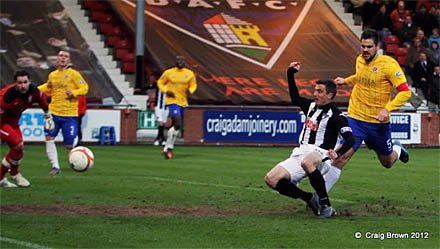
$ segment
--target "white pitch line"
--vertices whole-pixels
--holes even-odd
[[[9,238],[4,237],[0,237],[0,241],[6,242],[12,244],[20,246],[23,246],[28,248],[43,249],[49,249],[51,248],[43,246],[36,244],[34,244],[29,242],[21,241]],[[4,248],[6,248],[5,246]]]

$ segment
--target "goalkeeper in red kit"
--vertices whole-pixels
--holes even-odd
[[[0,91],[0,136],[1,140],[9,145],[10,150],[3,159],[1,163],[0,174],[0,187],[29,187],[30,185],[29,181],[21,175],[18,169],[24,153],[24,145],[21,131],[19,125],[19,120],[22,113],[34,103],[38,103],[44,112],[44,124],[46,129],[54,129],[54,123],[52,117],[48,110],[48,104],[44,95],[38,90],[37,86],[31,84],[28,72],[24,71],[17,71],[14,76],[14,83],[6,87]],[[9,182],[5,176],[8,172],[16,184]]]

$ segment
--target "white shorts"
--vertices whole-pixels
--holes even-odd
[[[155,113],[156,119],[159,123],[160,122],[166,123],[168,118],[169,112],[168,108],[162,109],[156,106],[155,109]]]
[[[328,152],[325,150],[313,145],[302,145],[293,149],[291,156],[287,159],[283,161],[278,164],[284,168],[288,171],[291,177],[291,183],[297,184],[303,179],[308,175],[301,166],[301,162],[307,154],[314,151],[319,152],[321,156],[321,160],[327,157]],[[326,160],[325,162],[321,163],[320,168],[321,175],[325,175],[331,167],[332,160]]]

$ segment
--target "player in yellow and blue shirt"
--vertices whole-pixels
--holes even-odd
[[[187,96],[187,91],[191,94],[195,92],[197,87],[196,78],[195,74],[189,69],[185,67],[185,61],[183,56],[179,55],[176,58],[176,67],[174,67],[165,71],[157,82],[158,88],[166,95],[165,102],[169,109],[169,113],[172,119],[172,126],[169,130],[167,140],[162,153],[166,159],[171,159],[173,155],[172,152],[180,127],[181,118],[184,112],[184,108],[188,105]]]
[[[51,174],[60,174],[60,169],[56,146],[54,140],[60,129],[62,130],[64,146],[68,149],[72,149],[74,147],[78,132],[78,96],[86,95],[88,91],[88,85],[80,74],[69,66],[70,60],[70,52],[61,50],[58,54],[57,58],[58,68],[49,74],[48,81],[38,87],[40,91],[51,96],[51,102],[49,105],[49,109],[55,121],[55,127],[53,131],[45,130],[46,140],[46,151],[52,166]]]
[[[379,160],[384,167],[389,168],[399,159],[405,163],[409,160],[409,154],[398,141],[393,142],[391,138],[391,129],[389,120],[390,112],[397,109],[406,103],[411,96],[411,92],[408,87],[404,73],[396,60],[391,57],[377,54],[379,37],[376,31],[372,30],[365,30],[361,36],[361,44],[362,54],[356,59],[356,73],[346,78],[337,77],[334,81],[339,85],[346,84],[354,86],[349,102],[348,113],[348,120],[356,141],[350,153],[346,153],[347,156],[342,160],[345,162],[338,166],[342,167],[359,147],[364,140],[369,149],[375,150]],[[398,91],[397,95],[391,100],[391,91],[393,87]]]

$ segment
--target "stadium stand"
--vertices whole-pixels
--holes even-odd
[[[7,22],[1,22],[1,46],[2,50],[1,63],[1,86],[3,87],[13,81],[14,72],[19,69],[24,69],[30,72],[32,81],[36,84],[40,84],[45,82],[49,73],[55,69],[56,64],[55,60],[58,50],[61,48],[69,50],[71,54],[71,59],[73,67],[80,71],[90,86],[90,90],[87,96],[88,103],[101,103],[103,98],[111,98],[115,103],[119,103],[123,97],[107,74],[102,68],[96,56],[82,36],[77,28],[61,4],[57,1],[27,1],[23,2],[9,1],[4,1],[2,4],[2,13],[6,13],[8,17],[10,26]]]
[[[398,47],[395,51],[395,55],[397,60],[402,67],[405,67],[406,65],[406,56],[408,48],[406,47]]]
[[[345,0],[341,1],[329,0],[326,2],[332,7],[335,12],[348,26],[352,25],[353,21],[345,16],[351,14],[355,24],[362,26],[362,29],[369,28],[369,25],[358,21],[360,12],[369,16],[362,16],[363,20],[370,18],[370,14],[374,13],[374,8],[377,8],[378,13],[380,4],[385,4],[388,14],[389,15],[392,10],[396,9],[398,1],[388,1],[366,0],[361,1],[353,0]],[[385,54],[389,55],[395,58],[404,69],[409,82],[412,83],[411,75],[412,65],[409,65],[406,59],[408,48],[411,44],[402,42],[397,35],[399,32],[395,30],[391,30],[392,34],[391,36],[386,36],[384,40],[385,46],[384,45]],[[439,27],[440,21],[439,10],[440,6],[438,1],[426,0],[419,0],[417,1],[405,1],[405,10],[409,12],[411,17],[415,18],[420,15],[420,8],[423,4],[428,9],[430,9],[429,13],[423,14],[426,18],[430,17],[429,24],[435,27]],[[416,26],[417,30],[423,28],[424,23],[419,21],[418,23],[413,22]],[[342,14],[332,6],[338,6],[343,8],[345,14]],[[417,95],[414,91],[413,98],[424,99],[424,95]],[[416,103],[421,101],[412,101]],[[425,39],[427,37],[421,37]],[[419,106],[418,104],[413,106]]]
[[[101,63],[103,68],[107,71],[114,84],[117,88],[124,96],[127,103],[137,109],[145,110],[147,96],[139,96],[135,95],[133,70],[129,73],[130,75],[125,74],[122,70],[123,66],[121,62],[124,52],[118,52],[118,58],[116,54],[116,49],[129,49],[129,52],[133,52],[134,47],[134,43],[129,32],[124,27],[123,23],[120,22],[118,16],[114,14],[107,1],[92,1],[88,0],[79,2],[66,0],[62,0],[61,2],[69,12],[82,34],[95,52]],[[85,17],[89,16],[89,21]]]

